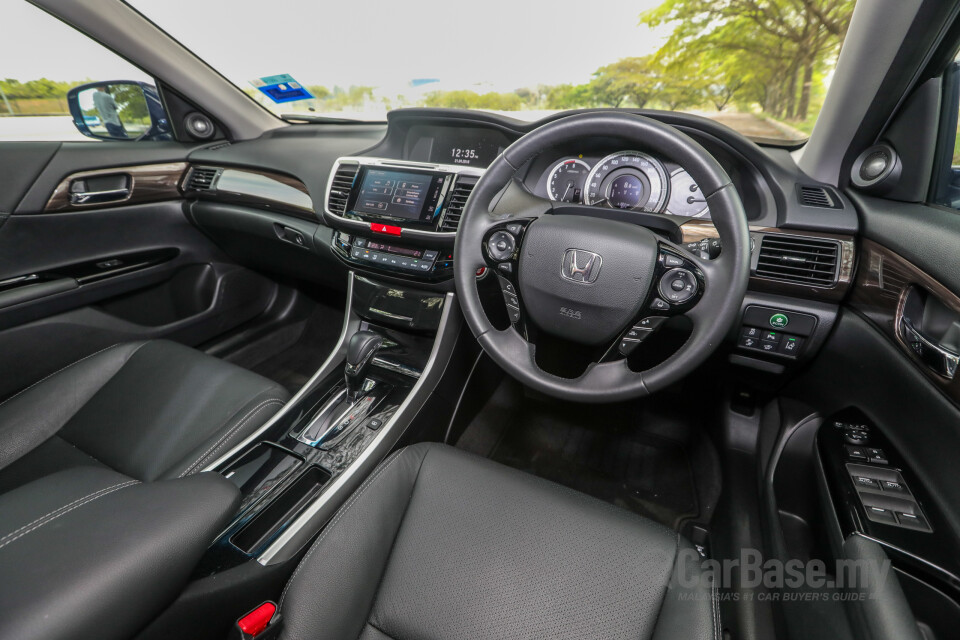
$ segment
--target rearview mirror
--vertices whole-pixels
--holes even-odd
[[[169,122],[156,88],[148,83],[129,81],[110,81],[85,84],[71,89],[66,96],[75,127],[84,135],[95,138],[109,140],[172,140]]]

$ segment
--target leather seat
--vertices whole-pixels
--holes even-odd
[[[280,602],[284,639],[318,638],[371,640],[429,638],[514,638],[695,639],[720,637],[716,591],[700,570],[699,555],[677,533],[649,520],[552,483],[443,445],[427,444],[404,448],[385,461],[343,506],[306,555],[286,587]]]
[[[0,403],[0,494],[56,472],[81,466],[105,467],[141,482],[195,474],[270,418],[290,396],[281,386],[256,374],[177,343],[157,340],[118,344],[76,362]]]

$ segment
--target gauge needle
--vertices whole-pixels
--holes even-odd
[[[687,204],[700,203],[704,203],[707,201],[704,199],[697,199],[693,196],[689,196],[686,200]]]
[[[560,199],[562,201],[566,201],[566,197],[569,192],[572,187],[573,189],[573,182],[568,182],[567,186],[565,190]]]

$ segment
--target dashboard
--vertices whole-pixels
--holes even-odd
[[[276,219],[262,232],[297,247],[331,253],[345,267],[402,281],[411,279],[426,286],[450,290],[455,239],[463,207],[487,167],[504,149],[543,124],[572,114],[563,112],[534,123],[488,113],[442,109],[405,109],[389,113],[387,123],[344,126],[295,127],[271,137],[230,147],[216,146],[194,153],[182,187],[186,196],[202,201],[191,206],[191,213],[216,225],[225,211],[203,204],[211,200],[255,207],[302,220]],[[800,173],[788,150],[761,147],[716,122],[684,113],[642,112],[689,135],[717,160],[737,189],[752,233],[752,288],[831,299],[843,296],[844,275],[852,268],[854,253],[848,237],[858,228],[855,212],[838,193]],[[715,257],[722,249],[702,192],[684,166],[654,150],[630,143],[613,131],[544,149],[517,170],[516,176],[534,196],[553,202],[553,212],[638,223],[698,254]],[[780,251],[771,237],[776,235],[789,243],[826,242],[831,266],[830,274],[813,274],[809,283],[791,275],[798,268],[778,256],[772,265],[766,253]],[[803,191],[810,189],[834,203],[831,210],[804,201]]]
[[[293,127],[268,137],[233,145],[215,145],[191,153],[189,167],[179,182],[191,220],[244,263],[336,285],[345,269],[387,283],[433,291],[452,291],[455,242],[463,208],[486,169],[503,150],[534,129],[569,112],[530,124],[495,114],[450,110],[408,109],[389,113],[388,123]],[[788,150],[761,147],[722,125],[687,114],[643,112],[690,136],[713,156],[729,176],[743,204],[751,235],[750,295],[775,295],[779,301],[755,298],[773,308],[785,299],[808,300],[791,307],[797,312],[842,300],[849,288],[857,257],[853,239],[858,224],[854,208],[835,188],[817,183],[799,171]],[[551,202],[552,214],[634,222],[708,260],[724,251],[700,189],[685,168],[667,156],[607,132],[546,149],[517,169],[515,177],[535,196]],[[502,264],[477,273],[493,299],[500,295],[498,284]],[[753,356],[768,347],[745,333],[740,348]],[[813,202],[804,197],[807,191],[815,192]]]

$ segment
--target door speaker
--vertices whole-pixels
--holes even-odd
[[[211,138],[215,135],[216,129],[212,120],[203,114],[198,112],[191,112],[184,117],[183,124],[189,135],[198,140],[205,140]]]
[[[888,191],[894,187],[899,179],[902,167],[900,157],[892,146],[882,143],[870,147],[861,153],[854,162],[851,171],[851,179],[854,185],[864,191],[875,193],[882,193]]]

